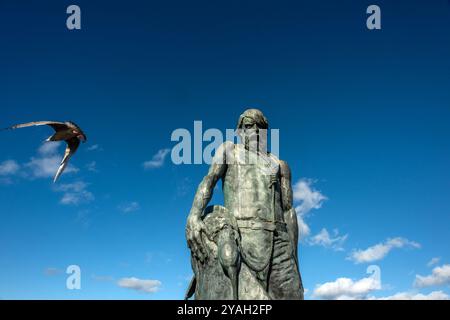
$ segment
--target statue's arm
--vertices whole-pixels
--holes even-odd
[[[286,223],[289,235],[293,244],[296,258],[298,253],[298,242],[299,236],[297,215],[293,206],[293,194],[291,176],[291,171],[288,165],[285,161],[280,161],[281,181],[281,186],[282,206],[284,214],[285,223]]]
[[[214,188],[218,180],[222,178],[226,171],[227,161],[227,156],[230,146],[228,142],[224,142],[218,149],[207,174],[203,179],[199,185],[196,193],[194,199],[190,213],[188,218],[200,218],[204,210],[208,204],[213,194]]]
[[[200,218],[204,210],[212,197],[214,188],[218,180],[223,176],[225,169],[225,164],[221,164],[213,163],[210,167],[208,172],[199,185],[195,195],[193,203],[188,218]]]
[[[223,177],[226,171],[227,165],[227,156],[229,149],[229,143],[227,142],[219,147],[207,174],[203,179],[200,184],[195,195],[194,199],[187,221],[186,234],[188,245],[194,255],[201,261],[203,261],[206,253],[203,246],[201,234],[205,227],[201,217],[213,194],[213,191],[217,181]]]

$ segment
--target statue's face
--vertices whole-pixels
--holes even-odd
[[[249,131],[253,129],[253,130],[257,131],[257,129],[259,129],[256,122],[255,122],[253,118],[247,117],[243,118],[242,129],[249,130]]]
[[[247,117],[246,116],[243,120],[240,134],[243,141],[247,148],[250,142],[251,141],[257,141],[259,130],[258,126],[256,122],[253,118]]]
[[[263,130],[254,119],[250,117],[245,117],[242,122],[242,126],[240,131],[240,135],[242,140],[244,144],[247,149],[256,150],[264,150],[261,145],[263,143],[265,148],[265,142],[263,142],[260,136],[260,130]]]

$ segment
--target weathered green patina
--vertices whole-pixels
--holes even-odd
[[[303,288],[298,263],[298,231],[297,218],[292,201],[291,173],[288,164],[266,150],[266,135],[261,133],[268,128],[268,122],[260,110],[248,109],[239,117],[238,128],[243,144],[224,143],[217,151],[208,173],[199,185],[187,222],[186,233],[188,245],[192,253],[192,264],[194,275],[186,296],[188,298],[195,294],[195,298],[200,300],[219,299],[260,300],[279,299],[303,299]],[[221,179],[223,183],[224,206],[207,207],[216,184]]]

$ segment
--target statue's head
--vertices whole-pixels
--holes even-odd
[[[268,120],[260,110],[256,109],[247,109],[241,114],[239,118],[237,127],[239,136],[247,149],[258,150],[263,151],[267,151],[267,131],[269,127]]]
[[[269,126],[267,119],[262,112],[258,109],[247,109],[239,117],[237,129],[265,129],[267,130]]]

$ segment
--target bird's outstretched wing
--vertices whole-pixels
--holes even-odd
[[[54,182],[56,182],[60,175],[62,174],[66,167],[70,159],[79,147],[80,141],[78,138],[75,137],[68,140],[66,140],[67,146],[66,148],[64,157],[56,174],[54,178]]]
[[[33,126],[49,125],[50,126],[56,131],[67,128],[67,124],[63,123],[65,122],[49,121],[34,121],[36,122],[31,122],[20,124],[15,125],[1,130],[13,130],[15,129]]]

